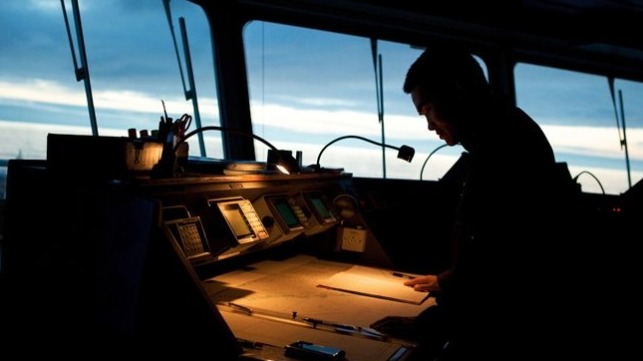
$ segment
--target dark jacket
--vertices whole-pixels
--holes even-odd
[[[541,129],[528,115],[518,108],[502,106],[488,109],[484,118],[476,120],[485,123],[461,143],[467,151],[466,168],[460,190],[453,236],[453,267],[437,275],[441,289],[437,302],[446,316],[448,331],[454,349],[492,357],[509,359],[534,355],[544,350],[543,341],[531,334],[552,322],[552,312],[546,308],[544,292],[555,286],[560,267],[560,260],[556,259],[556,242],[564,224],[565,203],[568,184],[560,174],[551,146]]]

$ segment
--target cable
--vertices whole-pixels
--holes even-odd
[[[424,162],[421,169],[420,176],[420,180],[422,180],[424,170],[427,163],[431,156],[440,149],[447,146],[448,144],[444,143],[446,144],[443,144],[434,149],[427,157]]]
[[[173,151],[176,152],[180,144],[185,142],[189,138],[194,135],[205,131],[214,130],[231,133],[253,138],[261,142],[267,146],[273,151],[278,152],[278,149],[273,145],[263,138],[256,135],[252,133],[245,132],[230,128],[218,126],[203,126],[205,127],[198,128],[186,134],[179,139],[174,147]]]
[[[584,170],[577,174],[573,179],[576,183],[580,175],[584,174],[584,173],[589,175],[595,179],[600,187],[602,192],[604,195],[606,194],[604,189],[601,183],[597,177],[595,175],[588,171]]]

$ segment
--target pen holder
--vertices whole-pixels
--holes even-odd
[[[162,155],[158,163],[154,167],[152,171],[152,178],[165,178],[174,177],[179,173],[183,172],[188,159],[189,149],[189,144],[185,142],[176,143],[179,142],[179,138],[175,136],[173,132],[170,132],[167,136],[165,143],[163,143],[162,151]]]
[[[161,158],[163,148],[163,144],[157,141],[150,141],[139,139],[125,141],[124,147],[125,145],[125,164],[126,172],[131,176],[137,177],[142,176],[148,176],[154,166],[158,163]]]

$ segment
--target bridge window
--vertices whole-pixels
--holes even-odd
[[[132,6],[114,6],[113,2],[80,1],[80,11],[87,64],[82,64],[74,21],[72,1],[65,1],[78,66],[88,69],[98,135],[105,136],[127,136],[129,128],[152,130],[157,128],[163,111],[162,100],[170,117],[177,118],[186,113],[195,114],[192,102],[186,99],[166,12],[160,2],[146,2]],[[93,135],[85,80],[77,81],[62,9],[61,2],[4,2],[2,8],[3,30],[0,34],[2,49],[0,60],[0,199],[5,197],[7,164],[11,158],[46,159],[47,133]],[[174,0],[170,4],[184,76],[187,72],[180,29],[179,18],[184,17],[189,42],[201,116],[202,125],[219,125],[217,101],[212,62],[212,50],[208,23],[203,10],[198,6],[186,0]],[[206,140],[208,155],[221,155],[220,134]],[[199,154],[195,136],[190,142],[191,154]]]
[[[643,84],[617,78],[614,82],[614,99],[611,92],[607,77],[523,63],[519,63],[515,69],[516,92],[518,105],[528,113],[540,124],[553,146],[558,161],[567,163],[573,177],[576,177],[584,192],[612,194],[616,195],[624,192],[643,177],[643,107],[639,100],[643,95]]]
[[[357,177],[412,179],[437,179],[447,171],[463,151],[459,146],[441,150],[433,155],[421,174],[424,162],[432,152],[444,142],[428,130],[425,119],[418,116],[409,96],[402,91],[404,77],[409,66],[423,51],[405,44],[378,40],[375,61],[370,38],[328,32],[266,22],[255,21],[248,24],[244,32],[244,38],[247,60],[253,131],[279,148],[302,152],[304,165],[316,164],[318,156],[324,145],[341,136],[354,135],[398,147],[405,144],[415,148],[416,154],[411,164],[397,158],[397,151],[355,139],[346,139],[333,144],[324,151],[320,159],[320,166],[328,168],[341,168]],[[382,107],[378,107],[379,68],[375,63],[381,63]],[[257,159],[266,159],[258,150]],[[257,150],[263,145],[256,144]]]

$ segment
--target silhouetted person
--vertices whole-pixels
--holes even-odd
[[[418,359],[459,360],[463,359],[488,360],[508,359],[521,360],[539,355],[554,356],[548,353],[555,337],[550,335],[552,312],[548,307],[551,295],[547,291],[557,290],[560,265],[553,244],[559,233],[566,183],[560,178],[552,148],[540,127],[523,111],[495,94],[477,61],[469,54],[455,48],[428,48],[409,68],[403,87],[405,93],[410,94],[415,108],[427,121],[429,130],[434,132],[449,145],[462,144],[465,168],[458,192],[458,203],[454,217],[452,265],[438,274],[430,274],[406,281],[406,285],[420,292],[430,292],[436,296],[437,306],[430,307],[412,321],[413,338],[419,341]],[[375,328],[393,333],[408,319],[388,317],[373,324]],[[540,331],[546,325],[547,331]]]

